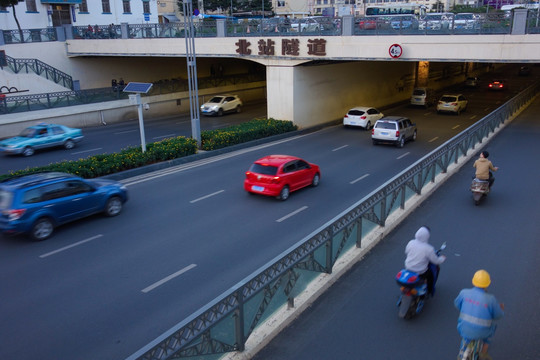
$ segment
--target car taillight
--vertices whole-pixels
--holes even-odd
[[[372,135],[374,135],[375,131],[374,132],[374,127],[372,130]]]
[[[453,106],[457,106],[459,104],[456,102],[450,104]]]
[[[277,184],[280,182],[280,177],[276,176],[277,177],[273,177],[271,181],[272,183]]]
[[[396,131],[395,136],[398,137],[399,137],[400,133],[399,131]]]
[[[24,214],[26,210],[27,209],[15,209],[11,210],[7,210],[3,212],[4,214],[8,216],[8,220],[11,221],[17,220],[21,218]]]
[[[365,114],[364,116],[359,117],[362,119],[366,119],[366,118]]]

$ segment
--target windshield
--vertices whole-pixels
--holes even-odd
[[[11,192],[3,190],[0,190],[0,209],[6,209],[10,207],[11,205],[13,195]]]
[[[425,95],[425,90],[420,89],[416,89],[413,91],[413,95],[417,96],[421,95]]]
[[[209,99],[209,103],[221,103],[221,102],[223,98],[224,97],[218,96],[213,97],[210,101]]]
[[[276,175],[277,173],[278,168],[274,166],[264,165],[259,164],[255,163],[254,165],[253,163],[249,171],[260,174],[267,175]]]
[[[445,102],[453,102],[457,101],[457,98],[454,96],[443,96],[440,101]]]

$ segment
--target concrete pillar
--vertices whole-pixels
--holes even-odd
[[[68,35],[68,31],[70,35],[71,33],[71,38],[73,37],[72,34],[72,27],[70,24],[69,27],[65,25],[64,26],[60,26],[55,28],[57,37],[57,41],[63,42],[64,41],[65,41]]]
[[[528,9],[514,9],[513,12],[513,19],[511,35],[522,35],[526,33],[526,26]]]
[[[0,46],[1,46],[5,45],[4,36],[3,32],[4,32],[1,28],[0,30]]]
[[[429,61],[419,61],[417,65],[416,80],[416,86],[419,87],[426,87],[428,86],[429,74]]]
[[[124,39],[129,39],[129,34],[128,23],[121,23],[121,38]]]
[[[226,19],[218,19],[216,20],[217,32],[217,37],[226,37],[227,33],[226,24]]]
[[[289,120],[294,122],[294,93],[295,89],[294,82],[294,77],[295,69],[291,66],[274,66],[270,65],[266,67],[267,81],[267,106],[268,112],[267,117],[279,120]]]
[[[354,35],[354,17],[350,15],[347,15],[342,17],[342,36],[350,36]]]

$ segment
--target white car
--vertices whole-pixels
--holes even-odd
[[[240,113],[243,104],[240,98],[236,95],[216,95],[200,107],[202,115],[214,115],[221,116],[225,113],[229,112],[233,112]]]
[[[451,112],[456,113],[458,116],[461,112],[466,110],[468,104],[468,100],[461,94],[448,94],[442,96],[439,101],[437,105],[437,113],[446,112]]]
[[[300,19],[296,19],[292,20],[290,30],[296,32],[308,32],[319,31],[320,29],[320,24],[315,19],[311,18],[302,18]]]
[[[450,13],[427,13],[419,22],[419,30],[431,30],[435,31],[440,30],[444,30],[449,28],[449,19],[454,15]]]
[[[356,126],[361,127],[367,130],[371,129],[373,124],[385,115],[375,108],[371,107],[360,107],[355,107],[349,110],[343,119],[343,126]]]
[[[453,28],[456,29],[463,29],[467,30],[478,29],[480,24],[476,15],[472,13],[458,13],[454,15]]]

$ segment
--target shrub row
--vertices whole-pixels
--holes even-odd
[[[97,155],[74,161],[65,161],[41,167],[30,168],[0,175],[0,181],[11,176],[18,176],[37,172],[54,171],[69,173],[86,178],[93,178],[107,175],[151,164],[174,159],[197,153],[197,143],[194,139],[181,136],[147,144],[147,151],[143,153],[141,147],[129,147],[117,153]],[[297,126],[291,122],[271,119],[255,119],[242,124],[218,130],[201,132],[201,146],[203,150],[213,150],[249,141],[296,130]]]

